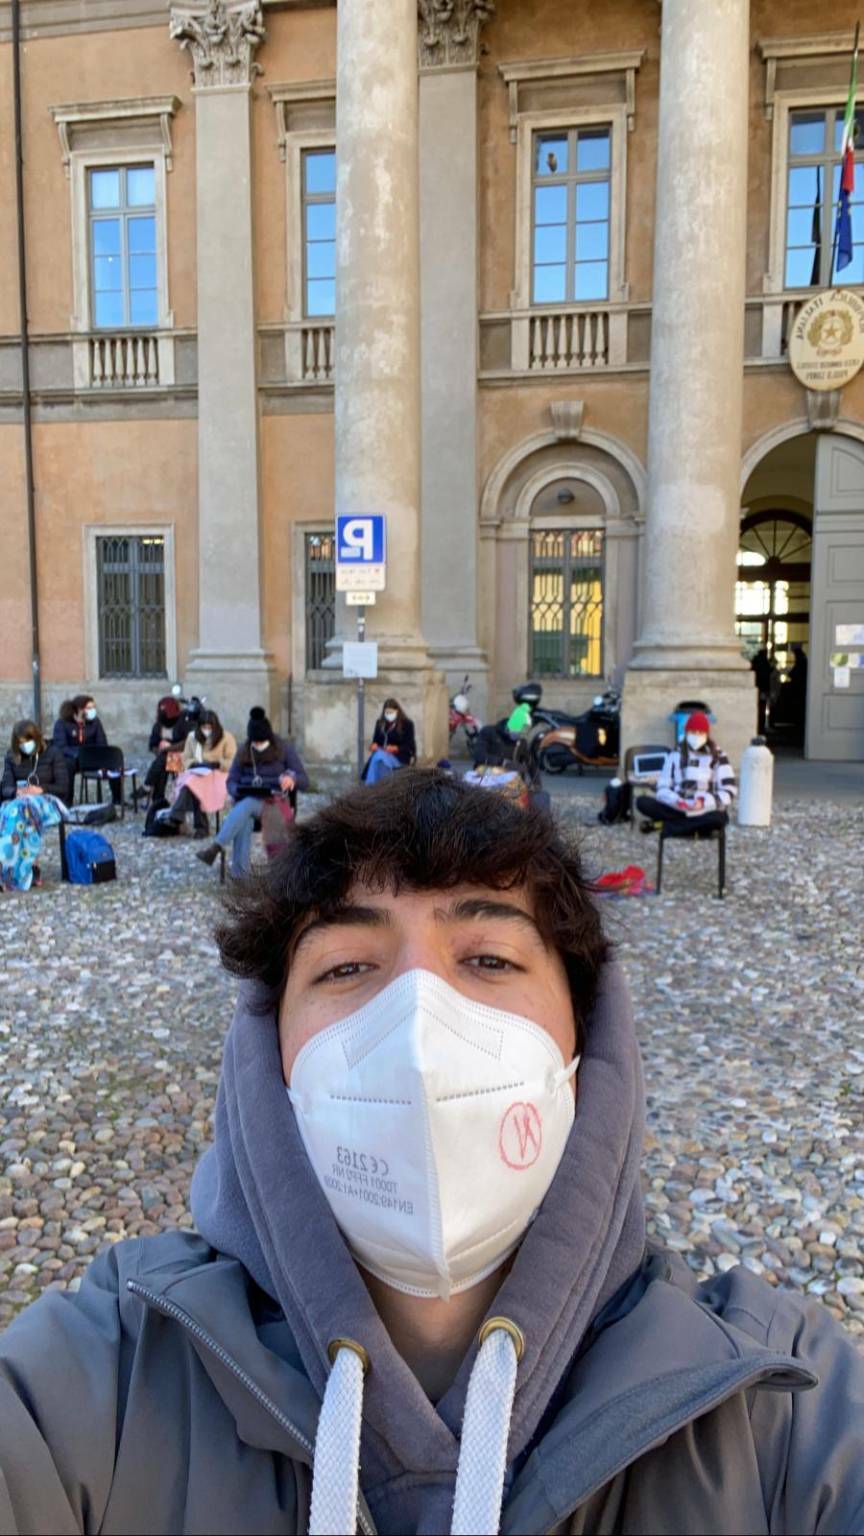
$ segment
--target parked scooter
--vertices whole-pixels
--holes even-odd
[[[567,716],[558,711],[537,711],[529,745],[529,753],[539,769],[552,774],[562,773],[574,765],[580,775],[586,767],[614,768],[619,764],[621,691],[609,685],[603,694],[595,696],[589,709],[578,716]]]
[[[471,710],[469,697],[471,689],[470,677],[466,673],[460,691],[451,698],[449,704],[449,736],[451,743],[457,730],[463,729],[467,746],[471,749],[482,727],[482,722]]]

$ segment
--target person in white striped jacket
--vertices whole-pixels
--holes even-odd
[[[643,830],[648,831],[659,821],[677,822],[687,820],[692,823],[694,831],[712,831],[728,822],[728,810],[737,795],[737,781],[734,770],[726,754],[720,750],[711,737],[709,718],[698,710],[688,717],[681,746],[668,754],[658,781],[656,796],[640,796],[636,805],[644,817]]]

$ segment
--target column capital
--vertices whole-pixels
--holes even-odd
[[[478,64],[481,27],[495,14],[494,0],[418,0],[419,29],[418,46],[420,68],[471,66]]]
[[[193,82],[197,89],[251,84],[255,74],[263,72],[254,60],[254,54],[266,37],[260,0],[207,0],[207,4],[191,6],[172,6],[170,13],[170,37],[191,53]]]

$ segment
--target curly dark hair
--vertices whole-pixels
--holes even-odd
[[[567,971],[577,1024],[583,1022],[594,1004],[601,969],[610,951],[577,849],[560,834],[548,813],[521,809],[488,790],[473,788],[438,770],[404,768],[375,786],[350,791],[295,828],[286,850],[263,871],[233,886],[225,898],[225,916],[215,933],[224,965],[231,974],[265,984],[271,1001],[284,987],[296,934],[310,917],[335,915],[355,881],[375,889],[448,890],[467,883],[502,890],[522,885],[531,899],[535,920],[547,945],[560,953]]]

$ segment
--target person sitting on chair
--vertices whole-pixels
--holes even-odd
[[[374,784],[386,777],[397,768],[412,765],[416,756],[415,731],[413,721],[407,717],[396,699],[388,697],[374,729],[372,751],[363,770],[362,781],[368,784]]]
[[[168,752],[178,749],[186,739],[182,708],[177,699],[169,694],[159,699],[157,713],[148,742],[148,751],[154,755],[144,781],[154,800],[164,799],[166,794]]]
[[[680,747],[668,754],[659,778],[656,796],[642,795],[637,800],[637,808],[647,820],[642,825],[643,831],[651,831],[656,822],[682,823],[687,819],[694,832],[715,830],[728,822],[728,810],[737,795],[737,782],[732,765],[710,736],[710,721],[702,711],[689,715]]]
[[[264,801],[276,796],[308,788],[308,774],[293,744],[276,736],[263,708],[255,706],[250,712],[246,741],[236,754],[228,776],[227,793],[234,803],[214,841],[207,848],[196,851],[196,857],[211,866],[223,849],[232,846],[231,874],[239,878],[249,873],[251,862],[251,838]]]
[[[109,744],[93,697],[88,694],[80,694],[61,704],[58,718],[52,731],[52,744],[62,750],[69,763],[69,791],[68,802],[70,806],[74,797],[74,777],[78,769],[80,747],[104,747]],[[112,802],[116,807],[122,803],[122,780],[115,775],[108,779]]]
[[[65,814],[63,803],[68,795],[69,775],[65,756],[59,748],[45,742],[41,729],[33,720],[25,719],[17,722],[13,729],[10,746],[4,760],[0,812],[0,885],[6,889],[27,890],[31,884],[41,885],[41,873],[37,860],[41,846],[42,831],[47,827],[58,823]]]
[[[226,803],[228,775],[237,752],[235,737],[223,728],[216,712],[205,708],[201,713],[196,728],[187,737],[183,751],[183,772],[177,783],[177,795],[169,811],[160,813],[180,827],[191,810],[196,838],[209,837],[208,813],[220,812]]]

